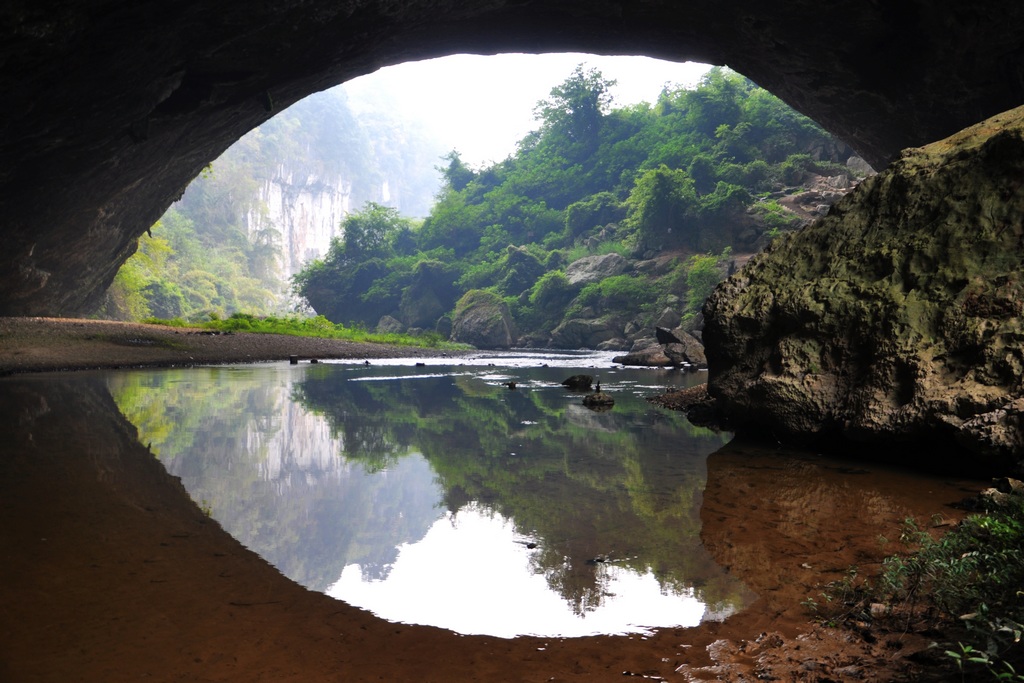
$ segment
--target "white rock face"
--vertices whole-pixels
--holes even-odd
[[[321,178],[314,176],[297,177],[282,165],[272,179],[263,182],[259,190],[258,201],[246,217],[247,232],[250,237],[261,230],[272,229],[279,233],[280,262],[282,278],[287,281],[309,261],[326,255],[332,238],[341,236],[340,224],[344,217],[353,210],[352,182],[343,178]]]

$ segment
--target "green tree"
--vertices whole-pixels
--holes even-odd
[[[646,171],[637,180],[627,200],[629,224],[639,233],[642,244],[648,247],[664,247],[682,244],[696,245],[700,236],[696,233],[693,216],[697,198],[692,179],[682,169],[671,169],[663,165],[658,168]]]
[[[409,221],[400,215],[397,209],[372,202],[367,202],[361,211],[349,215],[342,221],[344,257],[347,261],[355,262],[367,258],[393,256],[392,240],[403,230],[409,228]]]
[[[464,293],[477,288],[504,298],[522,331],[541,339],[570,314],[592,306],[608,313],[628,313],[644,325],[648,315],[691,290],[702,302],[707,283],[700,277],[713,274],[700,263],[689,269],[684,262],[690,253],[716,253],[737,242],[742,233],[765,232],[786,220],[781,204],[772,211],[748,210],[784,180],[832,170],[826,160],[842,159],[842,145],[739,74],[720,68],[712,69],[696,88],[666,88],[655,103],[612,109],[609,79],[581,64],[534,109],[539,127],[524,137],[511,157],[479,169],[469,169],[455,150],[444,156],[438,169],[445,183],[422,227],[407,225],[379,240],[357,223],[323,262],[314,264],[296,280],[313,308],[334,320],[372,325],[386,312],[416,326],[429,326]],[[612,249],[627,257],[650,250],[682,250],[679,267],[643,271],[640,277],[625,276],[586,288],[569,286],[561,270],[580,257]],[[423,286],[427,261],[445,263],[445,271],[429,278],[437,286]],[[614,223],[616,230],[603,233],[601,246],[585,238]],[[806,155],[812,148],[823,162]]]
[[[577,159],[593,151],[597,144],[602,125],[603,116],[612,102],[610,90],[617,82],[613,80],[608,80],[596,69],[585,70],[581,63],[564,82],[551,90],[549,99],[539,102],[534,111],[535,118],[541,121],[545,131],[564,140],[567,144],[560,147],[569,159]]]
[[[687,312],[693,314],[700,312],[701,308],[716,286],[723,278],[724,271],[723,264],[731,257],[731,248],[727,248],[719,255],[708,254],[691,256],[686,265],[687,303]]]
[[[460,155],[457,151],[453,150],[442,158],[449,163],[445,166],[437,167],[442,174],[444,183],[451,189],[456,192],[464,190],[475,177],[476,175],[462,160]]]
[[[566,237],[570,241],[586,233],[594,228],[622,220],[626,214],[625,208],[615,195],[610,192],[601,192],[585,198],[572,204],[567,208],[565,217]]]

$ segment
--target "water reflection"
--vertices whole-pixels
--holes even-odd
[[[407,622],[440,626],[460,632],[508,636],[535,632],[542,623],[545,633],[570,636],[623,631],[623,624],[640,627],[646,624],[697,625],[705,616],[706,606],[690,592],[666,591],[651,571],[643,574],[611,562],[599,563],[598,574],[606,594],[584,612],[574,612],[549,586],[542,571],[536,572],[531,538],[518,534],[512,521],[471,504],[436,521],[421,542],[401,547],[398,559],[385,581],[364,581],[358,565],[349,565],[327,593],[357,606],[371,609],[381,617]],[[625,595],[629,600],[606,599]]]
[[[753,596],[742,584],[724,572],[701,546],[699,509],[706,477],[705,456],[723,444],[723,437],[693,427],[680,416],[651,408],[640,396],[683,376],[640,370],[600,371],[603,388],[617,396],[614,411],[593,414],[559,384],[568,374],[564,368],[320,365],[280,365],[116,373],[108,379],[114,399],[168,468],[230,533],[297,581],[399,621],[440,625],[467,633],[567,635],[697,623],[701,618],[720,618],[742,608]],[[500,385],[512,377],[518,383],[515,392]],[[460,599],[468,609],[454,609]]]

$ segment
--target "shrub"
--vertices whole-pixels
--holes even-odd
[[[611,309],[639,311],[646,311],[654,305],[657,299],[656,288],[649,280],[628,275],[619,275],[586,285],[579,293],[572,305],[571,310],[578,311],[590,306],[598,310]]]
[[[699,312],[705,301],[723,277],[721,264],[731,256],[731,248],[727,247],[718,255],[709,254],[691,256],[687,263],[686,270],[687,296],[687,312],[694,313]]]
[[[568,206],[565,213],[566,231],[566,236],[570,242],[577,237],[589,231],[593,228],[620,221],[625,217],[626,209],[612,192],[600,192]]]
[[[885,604],[891,614],[924,614],[950,625],[957,642],[946,644],[946,654],[964,675],[979,673],[990,679],[1024,682],[1015,669],[1024,657],[1020,644],[1024,627],[1024,496],[1008,496],[1008,500],[985,514],[972,515],[938,539],[913,520],[906,520],[901,540],[916,549],[909,554],[890,556],[883,561],[883,571],[876,585],[865,584],[857,592],[855,601],[845,600],[855,612],[868,613],[867,604]],[[837,587],[822,595],[831,602],[838,602]]]

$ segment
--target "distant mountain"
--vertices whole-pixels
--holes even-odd
[[[395,119],[382,112],[370,112],[357,118],[349,106],[344,88],[337,88],[306,98],[245,136],[214,163],[214,177],[219,166],[239,164],[256,183],[255,193],[240,221],[249,237],[271,230],[279,234],[279,257],[283,277],[291,278],[308,260],[324,256],[333,237],[339,236],[341,219],[371,201],[396,208],[405,216],[426,216],[441,185],[440,174],[436,169],[445,150],[432,141],[428,133],[412,122]]]

